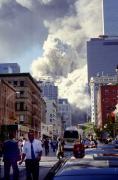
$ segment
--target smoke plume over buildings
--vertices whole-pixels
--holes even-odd
[[[17,56],[32,50],[36,46],[43,47],[43,51],[42,56],[36,58],[32,60],[31,70],[32,74],[35,78],[39,79],[43,76],[51,76],[59,88],[59,96],[64,98],[68,98],[69,102],[75,107],[81,110],[86,109],[89,105],[89,98],[87,94],[87,85],[86,87],[87,79],[86,49],[86,41],[91,37],[95,37],[102,33],[102,10],[101,8],[102,4],[102,0],[0,0],[0,59],[4,58],[13,57],[17,57]]]

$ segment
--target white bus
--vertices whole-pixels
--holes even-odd
[[[65,142],[64,146],[64,150],[72,150],[73,148],[73,147],[75,140],[77,140],[79,138],[79,134],[78,129],[74,126],[73,126],[66,128],[66,130],[64,132],[64,144]]]

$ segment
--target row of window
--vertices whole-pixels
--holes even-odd
[[[105,93],[113,93],[118,94],[118,90],[116,89],[110,90],[112,89],[105,89],[105,91],[104,89]]]
[[[25,103],[23,102],[17,102],[15,105],[16,112],[17,111],[26,111],[27,109],[27,107]]]
[[[7,82],[14,85],[12,86],[19,86],[24,87],[25,85],[25,81],[9,81]]]
[[[69,107],[67,106],[65,106],[61,107],[60,105],[59,110],[60,111],[64,111],[62,112],[69,111]]]

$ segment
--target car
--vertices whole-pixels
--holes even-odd
[[[97,142],[95,140],[91,140],[90,143],[89,148],[96,148],[97,146]]]
[[[84,140],[83,144],[84,142],[84,147],[87,148],[96,148],[97,146],[97,141],[95,140],[91,140],[88,139]]]
[[[118,179],[118,160],[102,160],[86,159],[82,159],[68,158],[70,159],[62,160],[51,169],[45,179],[46,180],[84,180],[107,180]]]
[[[117,139],[113,141],[112,140],[112,144],[113,144],[115,148],[118,148],[118,139]]]
[[[90,140],[88,139],[86,139],[83,141],[84,145],[85,148],[89,148],[90,144]]]

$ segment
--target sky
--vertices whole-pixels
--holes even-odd
[[[98,35],[102,34],[102,0],[0,0],[0,62],[17,62],[21,68],[21,72],[30,72],[34,78],[38,80],[47,76],[51,77],[59,88],[59,97],[68,98],[69,102],[75,107],[81,110],[86,109],[90,104],[90,100],[86,92],[87,90],[87,71],[86,48],[86,41],[93,37],[98,37]]]

